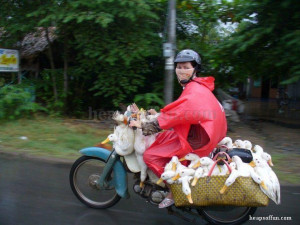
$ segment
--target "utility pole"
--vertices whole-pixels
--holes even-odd
[[[173,101],[173,97],[174,69],[174,62],[173,64],[175,54],[176,44],[176,0],[169,0],[168,3],[168,13],[167,28],[168,42],[164,43],[163,50],[164,55],[165,59],[165,75],[164,94],[164,98],[165,104],[169,104]]]

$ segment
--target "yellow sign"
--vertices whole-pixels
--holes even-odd
[[[18,50],[6,49],[1,49],[0,47],[0,72],[18,72],[19,70],[19,55]]]

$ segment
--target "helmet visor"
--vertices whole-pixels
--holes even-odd
[[[177,57],[174,61],[175,63],[182,62],[190,62],[195,60],[196,59],[192,56],[186,56],[186,55],[182,57]]]

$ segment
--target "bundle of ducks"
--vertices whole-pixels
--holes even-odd
[[[148,174],[153,175],[148,169],[143,159],[143,155],[146,149],[155,141],[157,134],[150,135],[144,136],[141,129],[134,129],[128,126],[131,119],[132,120],[138,120],[142,122],[150,122],[160,114],[152,115],[148,114],[146,110],[142,109],[138,109],[135,104],[128,106],[126,111],[123,114],[118,111],[115,112],[112,118],[116,123],[113,133],[109,135],[105,141],[101,142],[102,145],[108,143],[109,141],[113,143],[113,148],[119,155],[124,156],[135,156],[138,164],[138,171],[140,171],[140,186],[143,187]]]
[[[238,149],[245,149],[249,150],[253,160],[250,162],[245,162],[237,155],[232,156],[229,162],[231,173],[226,165],[218,165],[212,169],[213,166],[215,162],[211,157],[199,157],[198,155],[191,153],[180,159],[174,155],[170,162],[166,164],[164,170],[158,183],[164,181],[170,184],[182,184],[182,191],[186,196],[189,202],[193,204],[190,185],[195,186],[200,178],[207,176],[212,168],[211,176],[216,176],[229,175],[223,187],[220,191],[220,194],[224,194],[231,185],[235,182],[238,177],[250,177],[259,185],[261,190],[271,199],[277,204],[280,204],[280,184],[278,179],[271,167],[273,166],[271,155],[264,151],[262,147],[258,145],[252,147],[252,143],[247,140],[237,140],[233,142],[230,137],[226,137],[216,146],[226,148],[226,152],[231,153],[229,152]],[[188,166],[185,166],[180,163],[185,160],[189,161]]]

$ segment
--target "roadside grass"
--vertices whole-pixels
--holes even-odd
[[[272,168],[278,177],[281,184],[286,184],[299,185],[300,183],[300,175],[299,171],[300,167],[299,163],[300,159],[300,155],[291,153],[287,154],[281,153],[273,153],[272,155],[272,159],[274,166],[273,168]]]
[[[108,129],[102,129],[94,127],[88,124],[82,124],[74,123],[72,120],[46,117],[38,117],[34,119],[22,119],[14,121],[2,122],[0,124],[0,150],[5,152],[22,153],[45,156],[70,159],[77,158],[81,154],[78,152],[81,148],[93,146],[106,138],[112,130]],[[20,137],[25,137],[28,138],[24,140]]]

